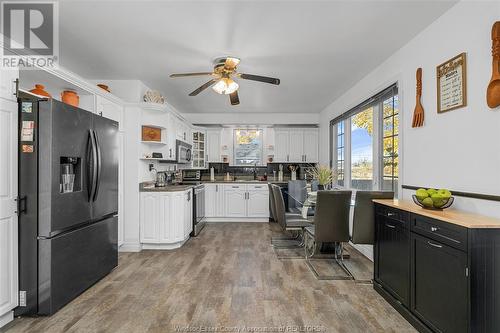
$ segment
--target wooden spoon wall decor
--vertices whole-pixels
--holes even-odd
[[[491,37],[492,39],[492,74],[490,82],[487,89],[487,103],[490,108],[495,108],[500,106],[500,21],[498,21],[493,24]]]
[[[422,87],[422,68],[418,68],[416,72],[416,105],[414,111],[412,126],[414,128],[418,127],[422,127],[424,122],[424,111],[423,107],[421,103]]]

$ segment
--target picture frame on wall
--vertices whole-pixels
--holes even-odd
[[[442,113],[464,107],[467,105],[466,65],[466,53],[461,53],[436,67],[437,93],[437,112]]]

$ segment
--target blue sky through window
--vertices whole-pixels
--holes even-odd
[[[366,129],[356,127],[354,124],[351,131],[352,142],[351,145],[352,146],[351,151],[351,160],[353,164],[358,162],[365,161],[372,162],[373,158],[372,147],[372,138]]]

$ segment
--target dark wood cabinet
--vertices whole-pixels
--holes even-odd
[[[398,301],[409,307],[409,297],[410,285],[409,281],[410,261],[410,242],[408,224],[404,219],[393,218],[391,213],[384,211],[377,214],[377,220],[378,220],[376,233],[378,242],[377,243],[377,265],[375,269],[375,280],[394,296]]]
[[[466,253],[426,237],[411,233],[412,250],[411,281],[411,310],[417,317],[434,330],[440,332],[452,332],[456,333],[467,332],[468,322],[468,276],[467,257]]]
[[[478,227],[474,227],[477,223],[468,224],[464,222],[470,216],[456,212],[434,212],[422,211],[408,203],[391,202],[384,204],[376,202],[375,207],[376,234],[374,252],[374,288],[420,332],[450,332],[454,333],[467,332],[500,332],[500,220],[488,219]],[[462,219],[457,223],[453,223],[455,219]]]

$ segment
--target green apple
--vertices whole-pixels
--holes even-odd
[[[446,201],[447,203],[447,198],[443,197],[440,193],[436,193],[431,196],[431,197],[433,204],[434,207],[436,208],[440,208],[445,205]]]
[[[433,207],[433,201],[431,197],[426,197],[428,198],[423,199],[421,203],[426,207]]]
[[[419,201],[421,201],[429,196],[426,190],[421,188],[416,191],[416,196]]]
[[[444,199],[449,199],[451,196],[452,195],[450,191],[445,189],[441,189],[436,192],[441,195]]]
[[[428,189],[427,188],[427,192],[429,196],[431,196],[436,193],[437,193],[437,190],[436,190],[432,188]]]

